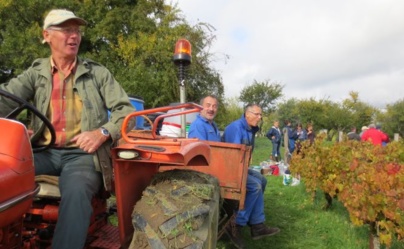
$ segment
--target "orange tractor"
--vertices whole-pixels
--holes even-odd
[[[229,221],[235,203],[240,210],[244,204],[246,179],[251,149],[243,145],[204,141],[182,137],[170,137],[157,135],[156,128],[160,120],[170,116],[199,112],[202,107],[191,102],[174,106],[163,107],[135,112],[126,117],[122,127],[126,127],[130,119],[158,112],[166,113],[157,117],[152,124],[152,130],[134,130],[127,132],[122,128],[123,137],[111,151],[114,177],[114,191],[110,193],[103,192],[93,198],[93,216],[88,232],[86,248],[216,248],[216,241],[223,233],[224,227]],[[59,198],[56,178],[34,175],[33,156],[36,150],[47,150],[51,145],[40,148],[32,148],[28,131],[24,125],[14,119],[22,110],[26,109],[44,121],[48,128],[53,130],[49,121],[30,104],[6,92],[0,91],[1,95],[19,103],[21,106],[4,118],[0,118],[0,248],[22,248],[26,249],[49,248],[57,219]],[[110,216],[117,217],[118,225],[110,225]],[[47,190],[47,185],[54,185],[55,190]],[[166,112],[173,109],[179,109],[174,114]],[[115,197],[115,203],[111,205],[110,196]],[[224,203],[231,203],[230,208],[225,208]]]

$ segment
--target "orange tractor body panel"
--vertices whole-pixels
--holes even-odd
[[[4,119],[0,119],[0,166],[0,228],[10,224],[21,217],[29,208],[31,206],[33,197],[38,190],[38,188],[34,180],[34,170],[33,157],[27,131],[24,125],[15,121]],[[19,142],[16,144],[17,138]]]

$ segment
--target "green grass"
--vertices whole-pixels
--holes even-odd
[[[270,226],[277,226],[282,230],[279,234],[256,241],[251,240],[248,227],[244,228],[243,234],[248,248],[261,249],[267,249],[271,248],[282,249],[364,249],[369,248],[369,228],[366,226],[359,227],[353,226],[350,221],[348,213],[342,204],[336,200],[333,201],[333,206],[327,210],[324,209],[326,202],[321,192],[316,193],[313,201],[310,193],[306,192],[303,179],[301,184],[297,186],[283,186],[281,176],[267,176],[268,182],[267,188],[264,195],[265,203],[266,224]],[[265,138],[257,138],[252,165],[257,165],[261,162],[268,159],[271,152],[271,144],[269,140]],[[234,247],[226,238],[218,242],[217,249],[229,249]],[[395,242],[390,249],[397,249],[404,248],[404,243]]]

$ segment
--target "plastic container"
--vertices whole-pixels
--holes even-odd
[[[182,115],[175,115],[177,116],[172,116],[164,118],[162,125],[162,128],[160,132],[160,135],[164,136],[173,137],[180,137],[181,135],[181,116],[184,116]],[[194,112],[196,113],[193,113],[185,114],[186,124],[186,131],[188,131],[189,127],[190,124],[195,120],[198,113]],[[174,110],[170,110],[166,113],[169,114],[176,113],[182,111],[179,109],[172,109]]]
[[[251,169],[260,173],[261,173],[261,171],[262,167],[260,166],[250,166],[250,170]]]
[[[162,128],[160,132],[160,135],[164,136],[173,137],[180,137],[181,135],[181,125],[180,125],[173,123],[167,123],[163,122]]]
[[[285,174],[283,176],[283,185],[287,186],[291,185],[292,181],[292,177],[290,172],[288,168],[285,172]]]
[[[279,169],[278,165],[275,164],[275,165],[268,166],[270,167],[271,174],[275,176],[279,176]]]
[[[288,165],[285,164],[283,160],[282,160],[278,163],[279,171],[279,175],[283,176],[284,175],[286,170],[288,169]]]
[[[136,97],[129,97],[129,99],[133,107],[135,107],[137,111],[145,110],[144,109],[144,100],[141,99]],[[135,129],[138,130],[143,130],[144,128],[144,118],[143,116],[139,116],[137,117],[136,118],[136,124]]]
[[[130,102],[134,108],[138,111],[144,110],[144,102],[142,99],[135,97],[129,97]],[[136,117],[136,122],[135,129],[138,130],[144,130],[144,118],[143,116],[140,116]],[[110,118],[110,111],[108,111],[108,118]]]

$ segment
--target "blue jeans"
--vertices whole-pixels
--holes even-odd
[[[61,200],[59,208],[58,220],[56,226],[52,243],[52,248],[63,249],[81,249],[84,247],[92,213],[92,208],[91,201],[95,194],[100,190],[102,179],[100,172],[96,171],[93,159],[93,155],[87,153],[80,149],[74,149],[62,150],[50,149],[43,152],[34,154],[35,166],[35,175],[50,175],[59,176],[59,187],[61,194]]]
[[[267,182],[267,179],[258,172],[254,170],[249,169],[248,171],[247,182],[246,186],[247,190],[244,208],[245,209],[237,211],[236,222],[237,225],[244,226],[248,224],[251,225],[262,223],[265,221],[264,206],[264,201],[263,194],[265,190]]]
[[[295,148],[295,140],[293,139],[289,139],[288,143],[289,141],[289,147],[288,150],[289,148],[289,153],[292,154],[294,152]]]
[[[278,157],[279,160],[281,157],[280,148],[280,144],[281,146],[280,142],[276,142],[272,141],[272,155],[274,158],[275,160],[275,157]]]

